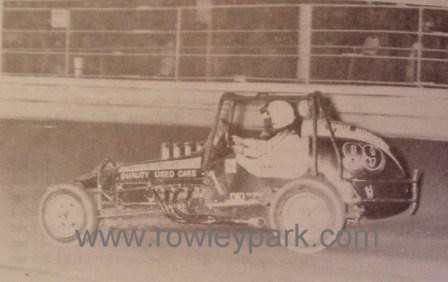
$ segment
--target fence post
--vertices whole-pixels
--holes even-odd
[[[309,83],[310,79],[311,48],[312,24],[312,13],[313,9],[311,5],[301,5],[299,9],[299,20],[298,43],[298,51],[297,74],[297,78],[305,83]]]
[[[418,31],[417,58],[417,72],[416,81],[417,85],[421,86],[421,81],[422,61],[422,49],[424,48],[423,43],[423,16],[423,9],[420,7],[418,10],[419,19],[418,20]]]
[[[182,19],[182,9],[178,7],[176,17],[176,33],[175,52],[175,68],[174,72],[175,80],[178,80],[179,78],[180,57],[181,39]]]
[[[211,54],[211,49],[213,42],[213,30],[212,9],[206,11],[209,12],[209,16],[207,18],[207,22],[206,43],[206,48],[205,69],[206,67],[205,74],[207,82],[210,78],[211,73],[212,69]]]
[[[4,8],[3,10],[4,1],[2,0],[0,0],[0,77],[3,73],[3,18]]]
[[[68,76],[69,76],[70,70],[70,43],[71,29],[72,25],[71,22],[72,22],[71,18],[72,16],[71,11],[69,8],[67,11],[67,18],[68,16],[67,23],[65,29],[65,55],[65,75]]]

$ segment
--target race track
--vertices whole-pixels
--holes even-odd
[[[0,211],[3,216],[0,225],[0,281],[215,281],[445,281],[448,276],[448,206],[448,147],[447,143],[395,139],[390,141],[399,150],[409,167],[423,169],[422,198],[417,215],[411,216],[405,214],[382,221],[363,221],[360,227],[376,230],[379,235],[379,246],[364,248],[332,248],[313,255],[303,255],[281,248],[258,248],[250,255],[245,245],[239,254],[232,254],[233,248],[200,248],[181,246],[175,249],[165,245],[159,248],[127,247],[67,247],[57,246],[47,241],[38,226],[37,213],[38,204],[47,186],[67,181],[92,169],[106,157],[126,162],[158,158],[161,142],[198,141],[204,139],[209,130],[198,128],[166,127],[137,125],[52,122],[11,121],[0,121]]]

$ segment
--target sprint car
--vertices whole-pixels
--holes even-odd
[[[194,224],[239,225],[278,230],[294,229],[295,224],[312,231],[313,236],[307,240],[313,242],[313,251],[322,249],[321,230],[329,229],[336,233],[348,223],[356,223],[362,217],[377,219],[396,215],[407,210],[413,213],[417,210],[419,173],[415,171],[410,175],[384,139],[365,129],[333,119],[330,113],[328,99],[322,93],[316,92],[305,96],[262,93],[250,96],[233,93],[224,93],[219,101],[215,119],[207,140],[202,143],[162,144],[160,159],[128,164],[120,164],[108,159],[92,171],[69,183],[49,187],[43,197],[39,209],[39,219],[45,233],[54,242],[68,244],[76,241],[75,231],[95,230],[105,220],[115,218],[125,220],[135,217],[157,216],[166,218],[177,224]],[[232,135],[259,138],[264,129],[257,115],[257,109],[272,100],[283,100],[295,107],[298,121],[297,129],[301,142],[307,144],[303,153],[295,153],[297,162],[302,162],[306,167],[294,177],[259,173],[247,169],[240,163],[232,146]],[[276,163],[265,166],[265,172],[275,168]],[[299,251],[310,251],[299,247]]]

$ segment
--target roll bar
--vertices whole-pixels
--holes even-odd
[[[272,95],[266,92],[260,92],[255,95],[243,95],[232,92],[227,92],[222,95],[219,102],[213,125],[212,131],[204,147],[205,148],[205,152],[201,168],[206,169],[208,166],[213,145],[213,141],[216,135],[220,120],[221,113],[223,106],[226,101],[232,101],[231,115],[233,120],[234,111],[237,103],[245,103],[255,101],[263,101],[267,102],[275,100],[283,100],[291,102],[309,101],[312,106],[312,122],[313,126],[312,143],[312,164],[310,168],[312,174],[316,176],[319,175],[318,155],[317,136],[318,138],[317,126],[317,122],[321,115],[330,131],[330,138],[337,158],[339,175],[342,179],[342,166],[341,155],[336,144],[336,138],[332,127],[329,118],[328,110],[324,106],[322,102],[323,95],[319,90],[304,96],[292,95]]]

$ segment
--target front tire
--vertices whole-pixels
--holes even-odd
[[[39,206],[39,218],[40,224],[48,238],[54,242],[62,244],[68,244],[77,242],[76,231],[77,229],[82,237],[86,231],[94,232],[98,225],[98,213],[95,201],[92,198],[84,189],[78,186],[66,184],[62,184],[54,187],[50,187],[44,195]]]
[[[274,199],[271,203],[270,213],[269,218],[271,227],[279,231],[284,239],[283,244],[285,246],[288,239],[287,246],[296,251],[306,253],[311,253],[319,251],[323,249],[334,241],[338,232],[343,228],[345,221],[345,209],[342,201],[335,188],[325,180],[316,178],[303,178],[291,182],[282,187]],[[307,230],[303,237],[309,245],[307,247],[301,239],[297,243],[295,233],[302,233],[303,230]],[[284,235],[287,230],[294,230],[288,236]],[[325,230],[329,230],[332,232],[321,233]],[[326,235],[321,238],[322,234]]]

